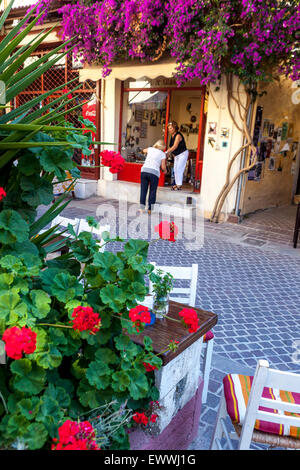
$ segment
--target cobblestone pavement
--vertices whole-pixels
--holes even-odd
[[[300,340],[299,316],[300,284],[300,241],[297,249],[293,249],[289,243],[290,234],[284,232],[287,221],[280,222],[280,210],[275,216],[267,213],[265,229],[262,221],[263,214],[249,219],[242,224],[212,224],[205,221],[204,230],[205,237],[204,246],[196,250],[187,250],[183,240],[172,243],[160,240],[150,246],[149,259],[163,265],[178,265],[187,266],[198,262],[199,269],[196,306],[218,314],[218,322],[214,329],[215,336],[213,362],[210,378],[208,400],[202,411],[198,436],[189,449],[208,449],[216,418],[222,386],[222,378],[228,372],[253,373],[258,359],[263,358],[268,360],[271,367],[300,373],[300,352],[298,363],[293,360],[293,353],[296,358],[295,340]],[[96,197],[85,201],[72,201],[63,214],[72,217],[84,217],[95,214],[96,208],[104,200]],[[276,224],[273,228],[282,231],[280,243],[270,236],[270,224]],[[250,238],[258,240],[254,235],[257,230],[265,244],[245,243],[245,239]],[[292,228],[293,212],[289,219]],[[286,217],[287,212],[283,209],[282,216]]]

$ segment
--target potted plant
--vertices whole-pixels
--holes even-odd
[[[154,301],[153,302],[153,312],[157,318],[161,318],[168,313],[169,301],[169,294],[173,287],[173,277],[169,272],[165,273],[162,269],[158,269],[150,274],[150,280],[153,284]]]

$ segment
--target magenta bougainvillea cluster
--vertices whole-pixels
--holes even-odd
[[[300,79],[300,56],[299,51],[300,9],[299,0],[229,0],[225,1],[197,0],[104,0],[100,1],[63,1],[59,11],[62,16],[62,35],[65,40],[75,36],[79,42],[74,52],[81,55],[83,61],[91,62],[96,61],[102,64],[104,76],[109,74],[111,64],[117,61],[137,58],[143,61],[155,60],[165,49],[177,62],[177,79],[180,84],[197,77],[203,85],[217,80],[221,73],[232,72],[240,77],[243,82],[250,83],[270,79],[272,73],[283,73],[295,80]],[[40,0],[39,9],[50,7],[53,0]]]

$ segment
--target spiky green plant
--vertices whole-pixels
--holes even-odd
[[[3,210],[16,210],[30,225],[30,234],[34,243],[39,248],[47,246],[48,253],[52,248],[51,241],[55,240],[55,231],[49,230],[41,236],[37,233],[50,223],[52,219],[62,211],[68,202],[65,193],[40,219],[36,220],[37,207],[42,204],[48,205],[53,198],[53,185],[55,180],[64,181],[65,171],[69,170],[75,179],[80,175],[72,159],[74,149],[79,148],[86,154],[90,153],[89,148],[92,142],[90,133],[83,135],[82,130],[65,123],[66,115],[84,104],[72,105],[73,98],[67,97],[82,86],[80,84],[46,104],[42,106],[51,95],[60,90],[71,87],[74,80],[38,96],[15,109],[10,109],[10,103],[31,84],[66,55],[65,47],[68,41],[48,52],[32,64],[24,65],[27,60],[47,38],[55,26],[36,35],[24,45],[21,44],[33,30],[43,12],[33,18],[35,9],[12,28],[0,43],[0,81],[2,93],[2,100],[0,114],[0,187],[4,187],[8,195],[3,203]],[[0,17],[0,30],[2,29],[13,6],[14,0],[11,1]],[[14,192],[19,185],[23,191]],[[57,243],[52,247],[57,249]]]

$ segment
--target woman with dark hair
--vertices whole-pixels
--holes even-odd
[[[184,171],[188,157],[188,149],[187,151],[185,140],[183,136],[179,131],[179,126],[175,121],[171,121],[173,122],[168,123],[168,130],[171,136],[170,140],[169,147],[166,152],[168,154],[172,153],[174,156],[174,166],[175,184],[172,188],[172,190],[181,190],[183,178]]]

